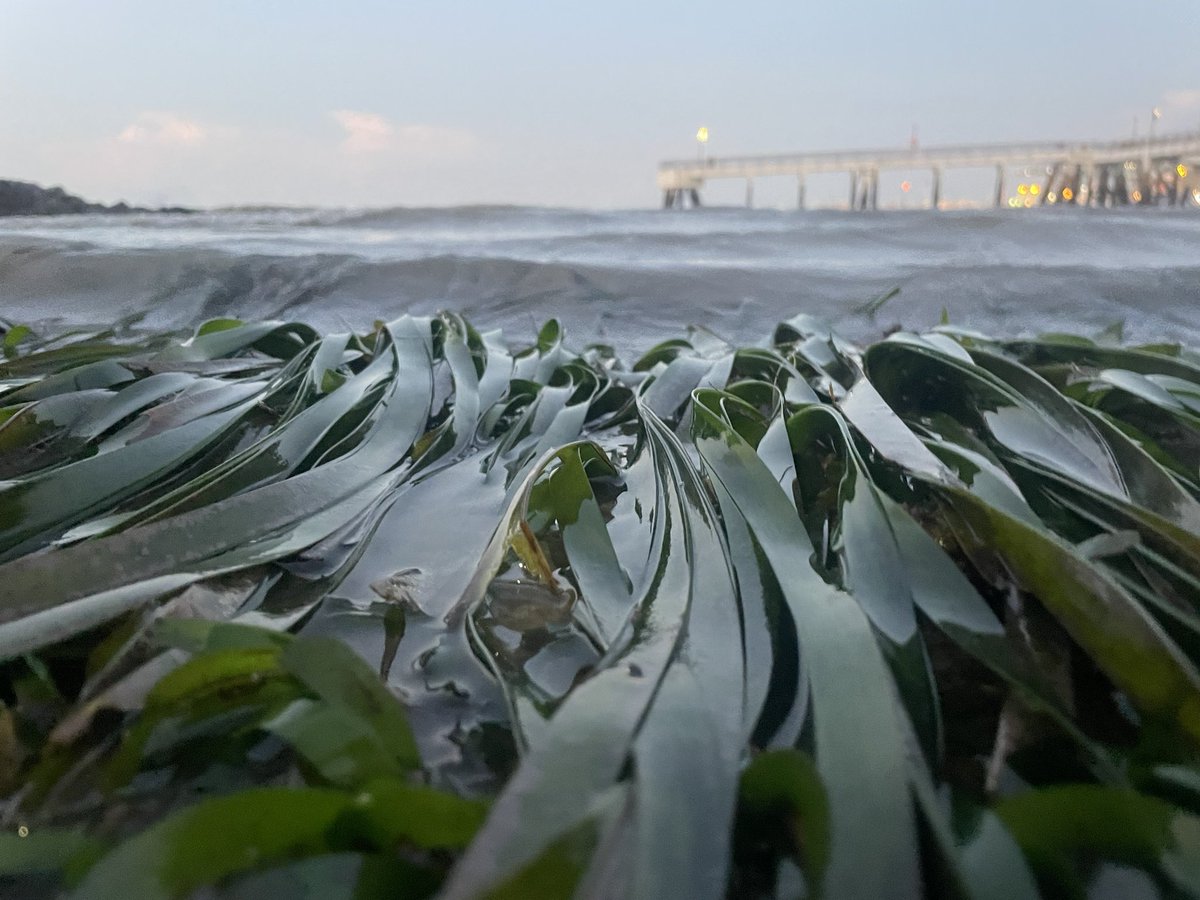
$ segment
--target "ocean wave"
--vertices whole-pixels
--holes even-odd
[[[496,204],[482,204],[445,207],[404,207],[328,209],[315,211],[310,217],[301,220],[296,224],[322,226],[417,227],[446,224],[471,226],[490,221],[517,221],[525,223],[539,219],[552,219],[560,221],[568,219],[594,220],[602,214],[576,210]]]
[[[486,328],[508,326],[521,333],[550,317],[558,317],[579,340],[606,340],[637,348],[688,323],[705,324],[737,341],[757,341],[774,323],[804,310],[822,316],[853,337],[876,333],[885,326],[927,327],[937,322],[944,307],[953,321],[1000,333],[1098,329],[1123,318],[1133,338],[1200,341],[1200,323],[1194,314],[1200,280],[1200,264],[1111,268],[1088,265],[1001,263],[922,264],[911,259],[902,264],[841,266],[816,263],[777,267],[766,265],[610,265],[446,253],[404,260],[374,260],[346,253],[299,255],[239,254],[212,248],[179,247],[153,250],[112,250],[80,242],[0,239],[0,316],[33,322],[107,321],[144,311],[148,328],[186,327],[217,316],[298,318],[323,328],[368,328],[374,319],[456,308]],[[863,302],[897,284],[902,292],[872,319],[858,312]]]

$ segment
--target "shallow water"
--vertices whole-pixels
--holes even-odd
[[[515,336],[556,315],[576,342],[605,341],[631,354],[696,322],[742,344],[759,342],[775,323],[802,310],[821,315],[851,337],[866,337],[894,325],[917,329],[937,322],[943,307],[957,324],[1000,334],[1099,330],[1123,318],[1129,339],[1200,341],[1200,212],[1193,210],[1071,210],[848,213],[727,209],[599,212],[510,207],[464,207],[443,209],[222,211],[187,215],[39,217],[0,220],[0,316],[19,321],[103,322],[144,310],[149,328],[183,327],[216,316],[299,318],[322,328],[365,328],[376,319],[448,308],[465,313],[480,327],[505,327]],[[902,291],[873,318],[859,310],[864,302],[896,285]]]

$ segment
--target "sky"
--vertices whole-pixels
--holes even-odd
[[[694,156],[697,126],[710,128],[710,156],[908,145],[915,124],[922,144],[1050,139],[1117,139],[1147,128],[1152,107],[1163,110],[1158,133],[1200,129],[1200,0],[1181,0],[1150,12],[1122,0],[905,2],[809,3],[800,0],[539,2],[234,0],[0,0],[0,177],[59,184],[90,199],[141,204],[395,206],[507,203],[600,208],[653,206],[660,201],[653,177],[659,160]],[[764,186],[756,195],[764,203],[794,194],[794,186]]]

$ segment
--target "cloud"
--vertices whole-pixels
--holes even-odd
[[[100,133],[18,145],[10,132],[0,128],[0,155],[42,182],[63,183],[72,191],[110,204],[119,200],[148,206],[259,203],[348,205],[429,204],[504,199],[510,165],[503,142],[489,135],[487,141],[468,130],[437,124],[399,120],[365,110],[317,108],[301,128],[264,119],[237,121],[193,117],[181,110],[143,110]]]
[[[126,144],[165,146],[184,146],[198,144],[206,139],[208,132],[204,127],[196,122],[170,112],[147,111],[141,113],[117,135],[117,140]]]
[[[414,123],[394,124],[381,115],[365,111],[337,110],[330,114],[345,132],[341,146],[344,151],[351,153],[387,153],[398,158],[419,161],[462,157],[470,154],[477,147],[477,140],[470,131],[437,125]]]
[[[336,110],[330,114],[345,131],[343,146],[349,152],[373,152],[387,149],[395,132],[390,123],[382,116],[374,113],[348,110]]]

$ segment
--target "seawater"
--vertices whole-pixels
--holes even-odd
[[[54,327],[107,322],[141,311],[146,328],[183,328],[213,317],[301,319],[323,329],[366,329],[375,320],[453,308],[483,328],[501,327],[518,342],[551,316],[562,320],[573,343],[605,342],[632,353],[697,323],[743,345],[763,341],[777,322],[802,311],[820,316],[850,338],[867,338],[897,326],[916,330],[936,324],[944,310],[954,324],[1007,336],[1066,330],[1086,334],[1124,320],[1128,340],[1200,342],[1200,213],[1195,210],[1094,210],[1064,209],[862,213],[728,209],[600,211],[507,207],[364,210],[254,209],[167,215],[37,217],[0,220],[0,317]],[[901,292],[872,316],[863,310],[867,301],[896,286]]]

